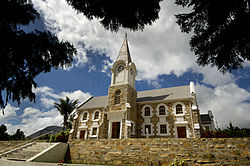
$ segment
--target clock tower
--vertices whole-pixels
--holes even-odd
[[[135,78],[137,73],[135,64],[132,62],[128,45],[127,36],[125,33],[125,38],[118,55],[116,60],[111,68],[112,74],[111,83],[109,87],[108,94],[108,105],[107,120],[109,121],[109,125],[108,138],[122,138],[135,137],[136,135],[134,122],[135,122],[137,117],[136,106],[137,93],[135,89]]]

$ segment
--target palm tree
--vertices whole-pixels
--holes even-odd
[[[54,102],[54,107],[59,110],[60,113],[63,117],[63,130],[69,125],[68,122],[69,124],[68,120],[71,113],[76,107],[76,106],[78,102],[78,100],[76,100],[72,101],[74,100],[71,101],[66,95],[66,100],[65,100],[61,98],[59,99],[59,103]]]

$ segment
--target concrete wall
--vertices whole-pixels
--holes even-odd
[[[169,138],[145,138],[140,139],[113,139],[109,140],[105,139],[93,140],[73,140],[69,142],[71,158],[73,163],[102,164],[106,164],[117,165],[121,164],[144,165],[169,165],[176,157],[180,159],[181,158],[187,161],[191,165],[209,164],[216,165],[226,164],[233,165],[250,165],[250,154],[249,150],[250,146],[250,138],[235,138],[237,139],[229,138],[210,139],[202,138],[187,139]]]
[[[55,162],[57,163],[63,160],[64,160],[65,155],[68,147],[68,144],[66,143],[57,143],[53,146],[52,146],[48,149],[47,149],[44,151],[40,153],[28,160],[25,162]]]

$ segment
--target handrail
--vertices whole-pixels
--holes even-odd
[[[54,130],[50,131],[39,136],[29,140],[16,145],[11,149],[15,149],[24,145],[32,142],[38,138],[39,138],[47,134],[51,133],[51,136],[49,142],[50,144],[52,136],[52,132],[54,132]],[[3,154],[8,151],[11,151],[9,150],[5,151],[0,154],[0,157],[2,153]]]

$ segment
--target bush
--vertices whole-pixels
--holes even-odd
[[[65,130],[67,131],[62,131],[52,136],[51,141],[54,142],[65,142],[65,144],[68,140],[69,134],[69,130]]]

